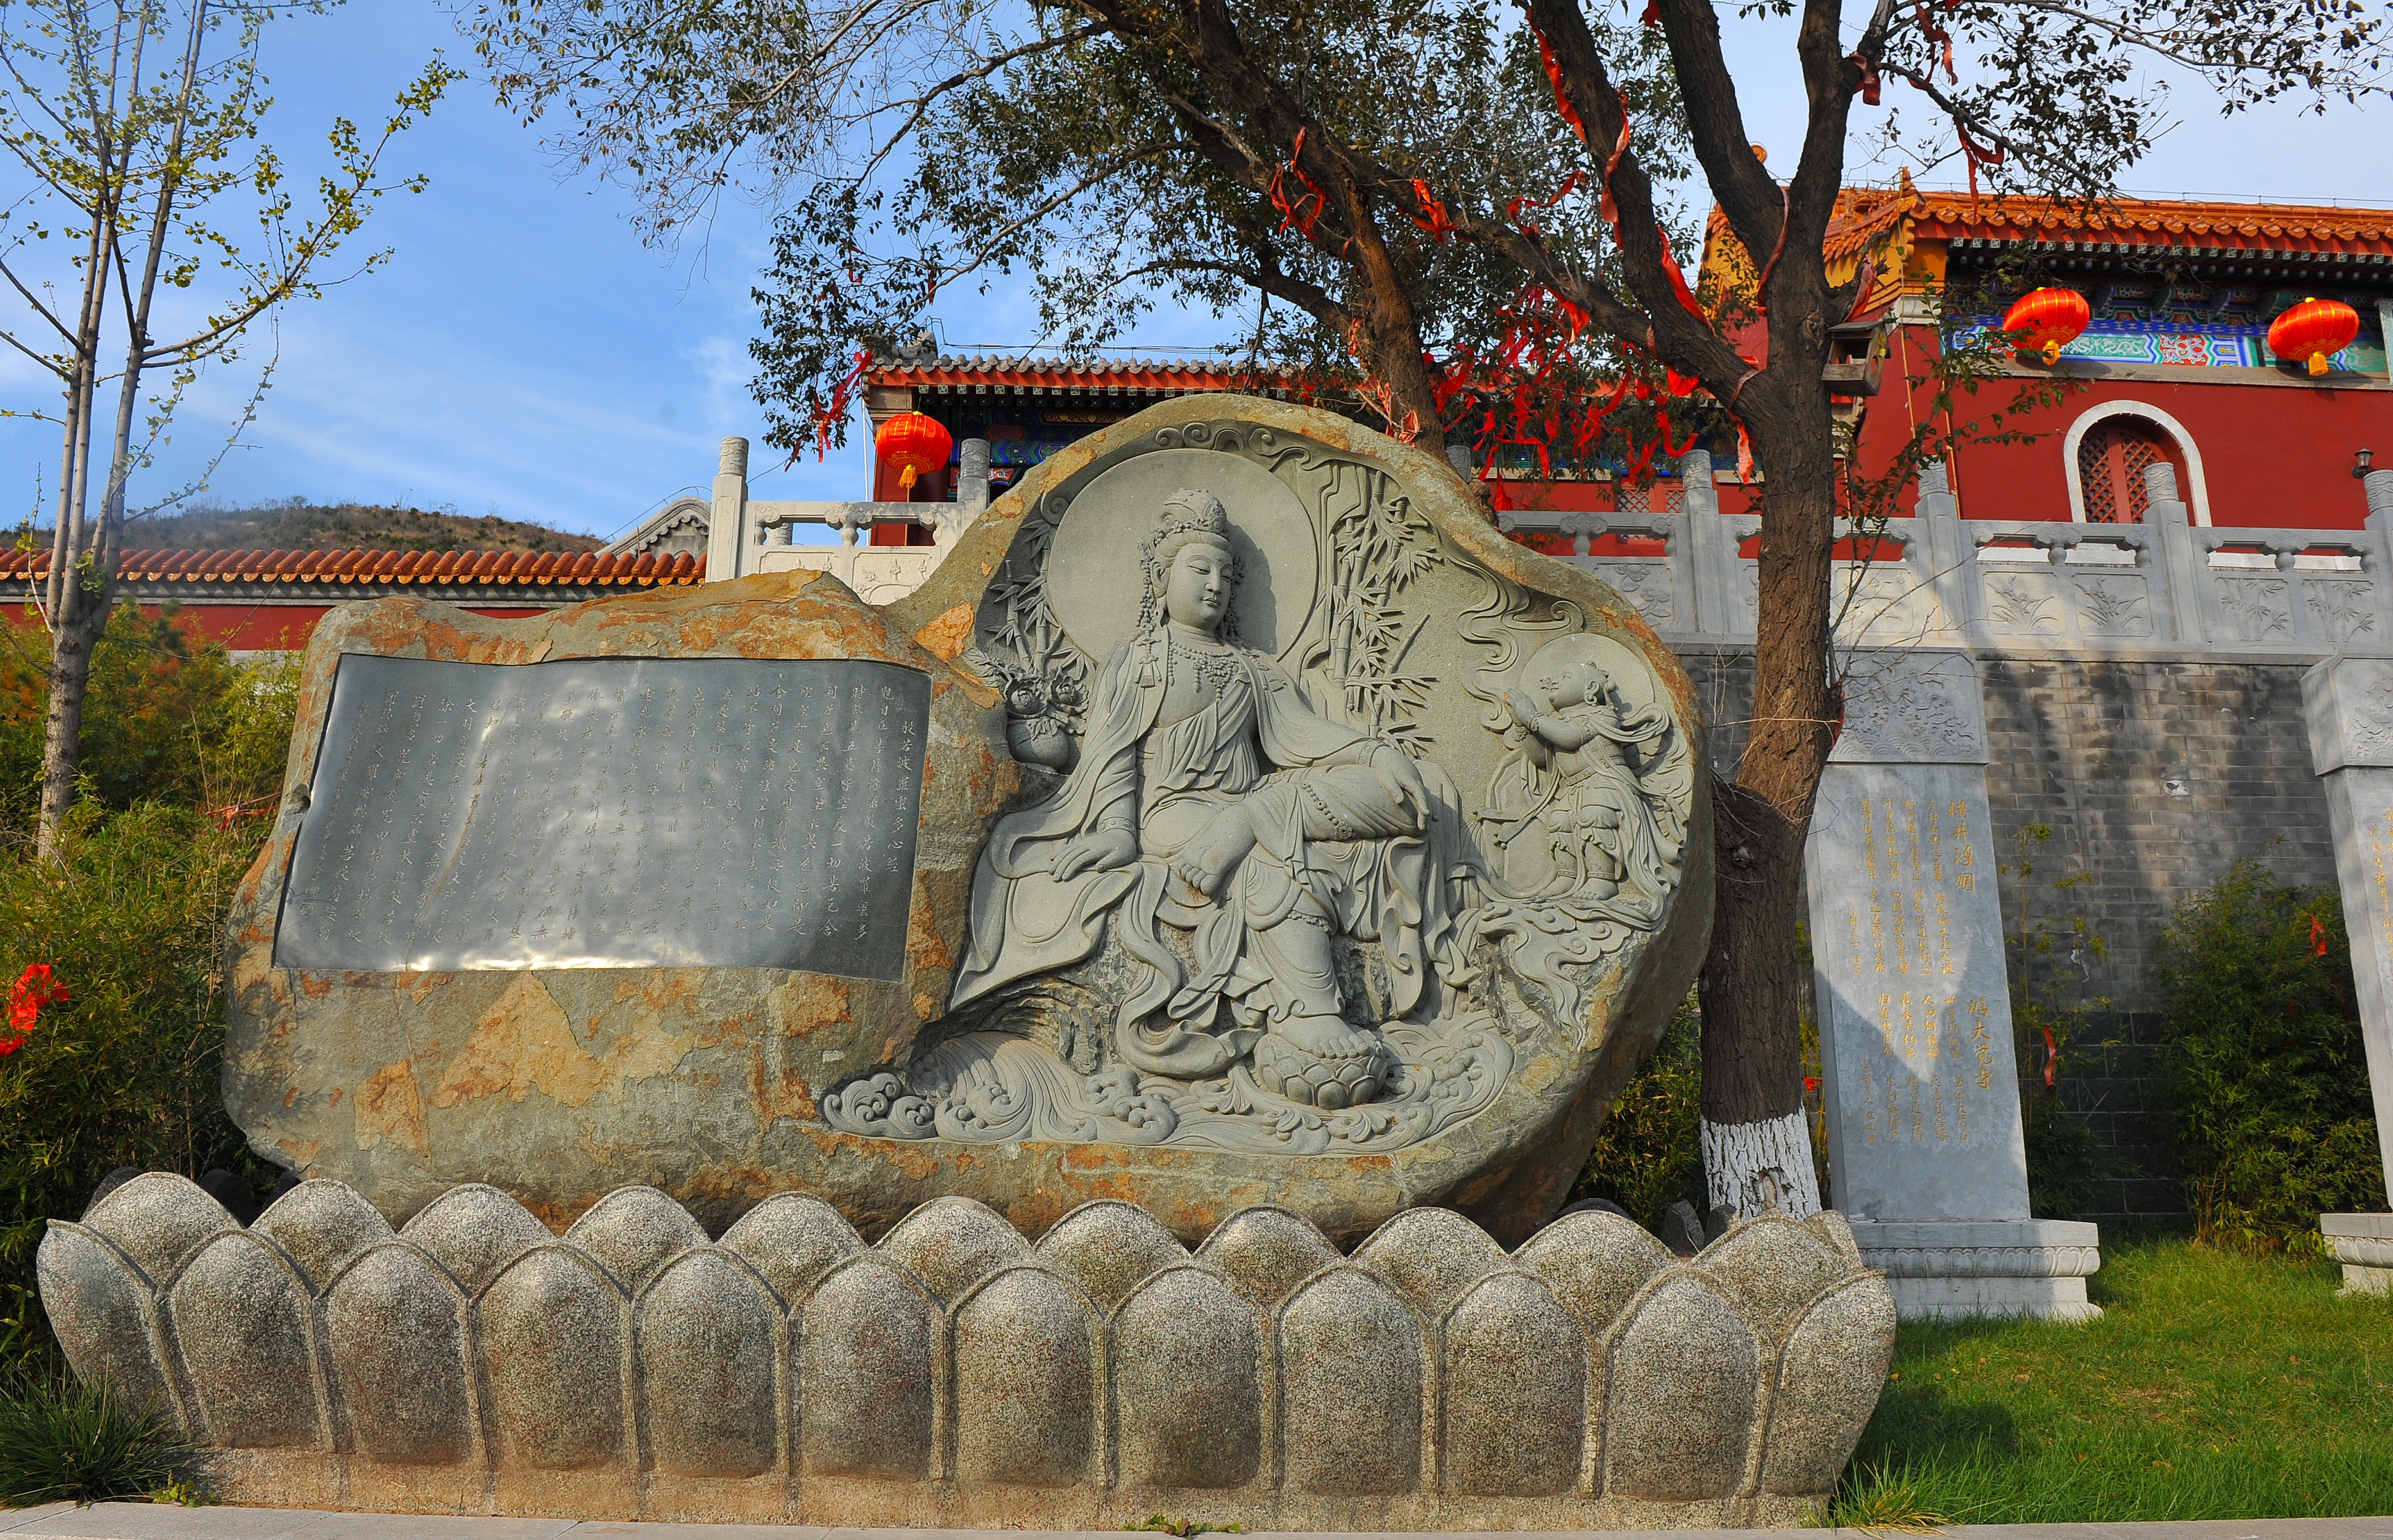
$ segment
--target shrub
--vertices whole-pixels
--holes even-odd
[[[1621,1094],[1605,1121],[1572,1198],[1602,1197],[1619,1205],[1646,1228],[1658,1232],[1665,1212],[1674,1201],[1688,1200],[1700,1216],[1706,1207],[1699,1134],[1700,1017],[1692,993],[1679,1009],[1649,1060]]]
[[[82,734],[80,770],[84,795],[117,811],[145,801],[187,807],[216,807],[272,797],[279,788],[295,698],[299,656],[294,653],[241,665],[214,644],[194,645],[172,616],[147,617],[130,604],[114,610],[94,653]],[[47,705],[47,637],[39,628],[0,627],[0,827],[30,829],[38,804]]]
[[[2212,886],[2180,904],[2164,933],[2157,972],[2168,1002],[2166,1030],[2174,1045],[2174,1133],[2200,1238],[2240,1249],[2318,1251],[2316,1219],[2321,1211],[2384,1210],[2386,1198],[2347,941],[2337,894],[2278,884],[2260,862],[2247,856]]]
[[[67,998],[40,1008],[27,1033],[0,1029],[0,1369],[46,1363],[52,1344],[33,1290],[33,1260],[47,1218],[76,1216],[101,1176],[121,1165],[201,1174],[212,1165],[264,1175],[220,1104],[224,910],[276,806],[295,706],[299,659],[294,655],[235,664],[216,646],[192,647],[176,625],[124,606],[113,615],[95,658],[80,798],[57,864],[36,862],[24,833],[36,807],[45,696],[41,633],[10,633],[0,657],[0,990],[44,964]]]
[[[119,1166],[179,1171],[196,1178],[211,1166],[242,1167],[244,1142],[223,1108],[221,1090],[223,921],[231,891],[255,851],[254,826],[229,829],[194,812],[146,804],[114,816],[88,803],[72,816],[59,864],[41,863],[21,848],[0,855],[0,963],[13,981],[31,964],[47,964],[69,998],[42,1008],[20,1047],[0,1059],[0,1365],[38,1361],[48,1352],[49,1337],[33,1288],[33,1259],[48,1218],[76,1216],[100,1178]]]
[[[23,1507],[58,1500],[83,1503],[168,1493],[180,1496],[191,1490],[190,1476],[201,1455],[155,1408],[132,1406],[110,1388],[86,1389],[59,1376],[42,1376],[0,1382],[0,1506]]]

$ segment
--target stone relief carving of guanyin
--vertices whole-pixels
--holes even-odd
[[[1030,770],[1025,801],[996,824],[974,872],[967,943],[946,1010],[900,1064],[868,1071],[822,1098],[825,1119],[850,1133],[977,1142],[1056,1139],[1300,1153],[1393,1150],[1456,1124],[1492,1103],[1538,1032],[1583,1047],[1592,978],[1635,937],[1662,924],[1680,877],[1693,762],[1656,678],[1635,651],[1448,550],[1387,473],[1303,440],[1190,424],[1027,516],[1005,566],[991,578],[970,664],[1004,691],[1012,751]],[[1445,616],[1406,595],[1438,570],[1474,601]]]

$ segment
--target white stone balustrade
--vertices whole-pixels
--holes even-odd
[[[918,589],[987,502],[989,453],[987,440],[968,439],[962,444],[956,502],[798,501],[752,501],[748,496],[746,439],[725,438],[720,472],[714,484],[707,576],[709,582],[779,570],[830,570],[868,603],[888,604]],[[858,542],[858,531],[881,524],[927,527],[934,536],[931,545],[878,546]],[[839,545],[795,544],[792,532],[799,524],[822,526],[841,531]]]
[[[1963,520],[1941,463],[1923,470],[1916,518],[1887,520],[1871,560],[1839,562],[1835,579],[1839,638],[1847,646],[2057,647],[2111,652],[2194,646],[2262,657],[2314,658],[2343,648],[2393,646],[2393,594],[2386,586],[2387,519],[2393,519],[2393,470],[2368,476],[2364,529],[2195,527],[2168,464],[2149,467],[2147,523],[2110,525],[2046,518]],[[1683,459],[1680,478],[1621,487],[1625,506],[1613,511],[1499,510],[1496,520],[1508,534],[1561,534],[1573,543],[1566,560],[1604,579],[1671,643],[1753,641],[1759,562],[1742,550],[1760,529],[1758,516],[1721,514],[1709,456],[1698,450]],[[726,439],[715,498],[708,581],[797,568],[832,570],[870,602],[887,603],[919,587],[988,500],[986,443],[965,441],[956,502],[749,502],[745,439]],[[873,547],[857,541],[857,531],[877,523],[920,524],[934,530],[933,545]],[[840,546],[792,544],[791,530],[801,523],[842,530]],[[1660,543],[1660,551],[1597,552],[1606,535]],[[1869,532],[1840,518],[1839,538]]]

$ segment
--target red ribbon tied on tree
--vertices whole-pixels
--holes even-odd
[[[1455,228],[1443,203],[1434,198],[1431,192],[1426,179],[1416,177],[1411,184],[1422,213],[1414,215],[1415,224],[1433,239],[1441,241],[1452,235]]]
[[[1301,237],[1311,239],[1314,225],[1327,210],[1327,194],[1301,169],[1301,158],[1308,129],[1300,129],[1294,139],[1288,160],[1275,166],[1267,189],[1270,202],[1283,215],[1279,229],[1294,229]],[[1291,176],[1304,189],[1301,195],[1292,196],[1286,190],[1284,179]]]
[[[37,963],[27,966],[13,986],[8,999],[7,1036],[0,1036],[0,1056],[10,1055],[21,1048],[38,1023],[40,1009],[46,1004],[69,1002],[71,993],[56,979],[51,964]]]

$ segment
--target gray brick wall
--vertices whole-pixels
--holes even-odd
[[[2318,886],[2335,881],[2324,793],[2313,773],[2300,711],[2301,665],[2014,659],[1996,656],[1981,660],[1990,735],[1989,798],[1998,832],[2005,836],[2040,821],[2053,830],[2039,860],[2037,902],[2060,902],[2086,914],[2110,945],[2109,963],[2092,971],[2088,986],[2130,1012],[2154,1009],[2147,980],[2159,935],[2178,901],[2214,881],[2241,855],[2258,855],[2285,881]],[[2091,885],[2057,896],[2041,881],[2047,872],[2087,874]],[[2007,885],[2007,916],[2018,900]]]
[[[1983,654],[1980,661],[1989,730],[1988,792],[1996,839],[2008,863],[2018,832],[2040,822],[2052,831],[2031,855],[2038,869],[2024,890],[2014,873],[2001,888],[2007,927],[2017,933],[2023,903],[2032,914],[2083,914],[2108,946],[2108,959],[2060,958],[2061,994],[2109,998],[2110,1011],[2078,1037],[2062,1103],[2095,1132],[2110,1156],[2104,1195],[2081,1217],[2101,1220],[2175,1218],[2185,1208],[2168,1152],[2161,1072],[2160,1005],[2150,974],[2157,940],[2177,901],[2212,882],[2243,855],[2258,855],[2283,881],[2325,887],[2335,881],[2324,796],[2312,772],[2299,706],[2304,664],[2110,659]],[[1749,653],[1688,648],[1682,653],[1711,724],[1714,765],[1732,776],[1752,693]],[[2080,874],[2084,884],[2056,891],[2055,880]]]

